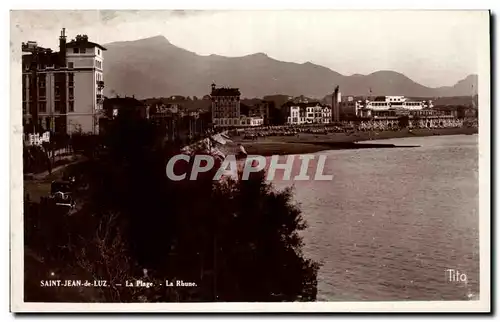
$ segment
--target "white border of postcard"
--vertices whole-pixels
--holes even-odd
[[[476,301],[411,301],[377,302],[373,301],[359,302],[260,303],[129,303],[125,304],[97,303],[24,303],[23,298],[23,253],[23,222],[22,215],[23,193],[21,121],[21,94],[20,85],[21,65],[20,38],[16,33],[16,28],[11,28],[10,59],[11,132],[10,143],[10,192],[11,284],[11,311],[16,312],[184,312],[188,313],[199,312],[427,312],[489,312],[491,291],[490,286],[490,249],[491,245],[490,226],[490,196],[491,192],[490,183],[490,135],[490,105],[490,19],[489,12],[484,10],[476,13],[483,16],[479,35],[481,45],[478,49],[478,86],[480,111],[479,116],[479,143],[480,255],[480,299]]]

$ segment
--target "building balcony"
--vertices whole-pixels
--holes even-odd
[[[104,88],[104,81],[100,80],[102,81],[97,81],[97,86],[100,88]]]

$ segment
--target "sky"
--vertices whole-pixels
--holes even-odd
[[[215,54],[232,57],[262,52],[277,60],[300,63],[309,62],[327,67],[344,75],[367,74],[380,70],[391,70],[402,73],[419,83],[429,87],[450,86],[469,75],[478,72],[478,36],[481,24],[489,15],[478,11],[331,11],[325,10],[271,11],[133,11],[92,10],[88,11],[14,11],[11,15],[11,39],[19,42],[31,40],[37,41],[39,45],[57,50],[60,29],[65,27],[69,39],[74,38],[78,34],[87,34],[90,40],[102,44],[111,42],[133,40],[160,35],[165,36],[172,44],[201,55]]]

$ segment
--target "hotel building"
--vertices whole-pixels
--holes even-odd
[[[232,127],[240,125],[240,98],[241,94],[238,88],[216,88],[216,84],[211,84],[211,112],[213,125],[217,127]]]
[[[350,116],[354,115],[365,118],[376,117],[384,117],[404,115],[411,115],[415,114],[421,115],[432,114],[436,111],[432,110],[433,106],[432,101],[425,101],[411,100],[403,96],[379,96],[372,100],[356,101],[350,96],[347,101],[342,103],[344,114]]]
[[[104,86],[103,71],[103,55],[104,47],[90,41],[86,35],[79,35],[68,43],[67,41],[64,27],[59,38],[59,52],[54,52],[50,49],[38,46],[36,42],[31,41],[22,44],[22,85],[23,127],[25,132],[31,133],[49,131],[56,133],[71,134],[76,132],[99,133],[99,121],[103,104],[103,90]]]

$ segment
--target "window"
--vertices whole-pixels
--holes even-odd
[[[85,52],[86,54],[86,49],[84,48],[80,48],[80,53],[84,54]]]
[[[68,68],[73,69],[74,67],[74,62],[68,62]]]
[[[39,103],[38,108],[39,106],[39,112],[43,112],[42,113],[46,112],[46,102],[39,102],[38,105]]]
[[[101,53],[99,48],[97,51],[99,56]]]
[[[59,86],[55,87],[55,94],[56,98],[58,95],[59,97],[61,92],[59,87],[57,87]]]
[[[41,74],[39,77],[39,87],[41,88],[45,88],[46,86],[46,78],[45,74]]]
[[[74,112],[74,101],[69,101],[69,112]]]
[[[25,102],[22,103],[22,108],[23,114],[27,114],[27,103]]]
[[[54,108],[55,112],[60,112],[61,110],[61,103],[60,101],[56,101],[55,104]]]
[[[43,99],[41,100],[45,99],[46,93],[46,88],[44,87],[40,87],[39,89],[39,93],[40,99]]]
[[[79,54],[79,49],[77,48],[73,48],[73,53],[77,54],[78,52]]]
[[[73,87],[69,87],[69,97],[71,100],[74,96],[74,89]]]

